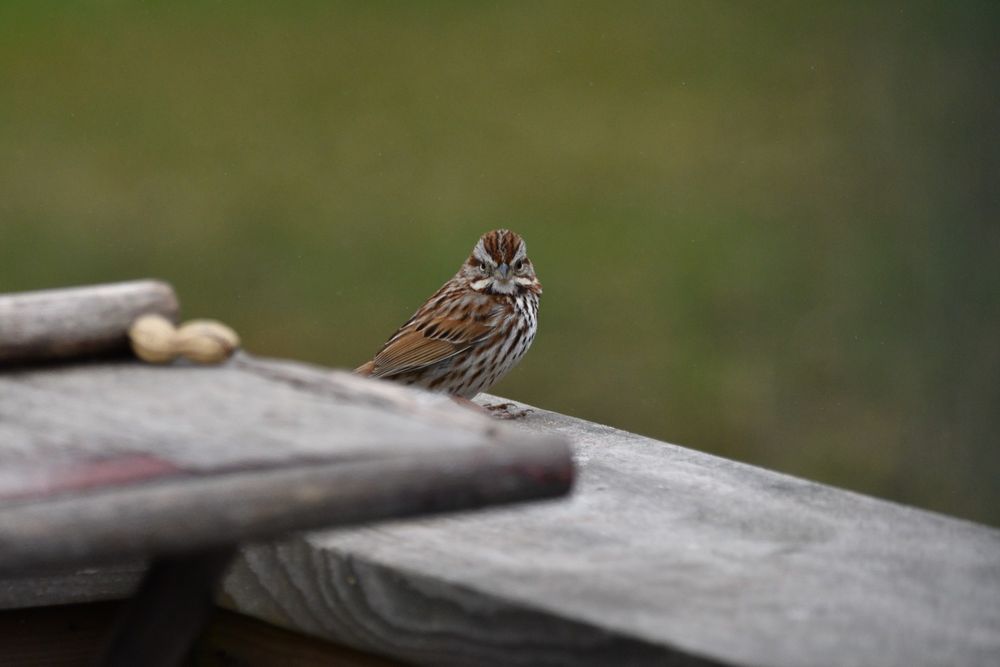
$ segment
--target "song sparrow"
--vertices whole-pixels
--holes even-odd
[[[521,359],[535,338],[539,299],[542,289],[526,252],[526,246],[519,234],[501,228],[483,235],[460,270],[424,303],[408,321],[393,334],[371,361],[356,369],[356,373],[448,393],[463,399],[469,399],[491,387]]]

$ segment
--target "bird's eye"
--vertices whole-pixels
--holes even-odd
[[[487,265],[485,262],[481,262],[479,267],[480,269],[483,273],[487,273],[488,269]]]
[[[515,262],[514,267],[515,271],[519,271],[521,270],[523,266],[523,261],[521,260],[517,260],[519,261]]]

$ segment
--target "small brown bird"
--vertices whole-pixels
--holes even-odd
[[[422,387],[466,399],[490,388],[520,361],[536,336],[539,298],[542,290],[526,251],[526,245],[519,234],[501,228],[483,235],[460,270],[424,303],[409,320],[393,334],[371,361],[356,369],[356,373]]]

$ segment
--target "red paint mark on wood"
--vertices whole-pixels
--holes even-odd
[[[174,476],[184,471],[168,460],[145,454],[133,454],[111,458],[73,462],[6,467],[0,471],[0,500],[17,500],[47,498],[79,491],[104,489]]]

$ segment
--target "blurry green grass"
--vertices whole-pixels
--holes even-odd
[[[524,234],[545,289],[539,338],[525,361],[496,391],[525,401],[773,468],[996,524],[1000,522],[1000,315],[999,146],[995,120],[998,9],[996,3],[773,3],[763,7],[732,3],[102,3],[6,2],[0,10],[0,291],[157,276],[176,284],[188,316],[215,316],[237,326],[251,351],[351,368],[364,360],[458,266],[481,232],[504,225]]]

